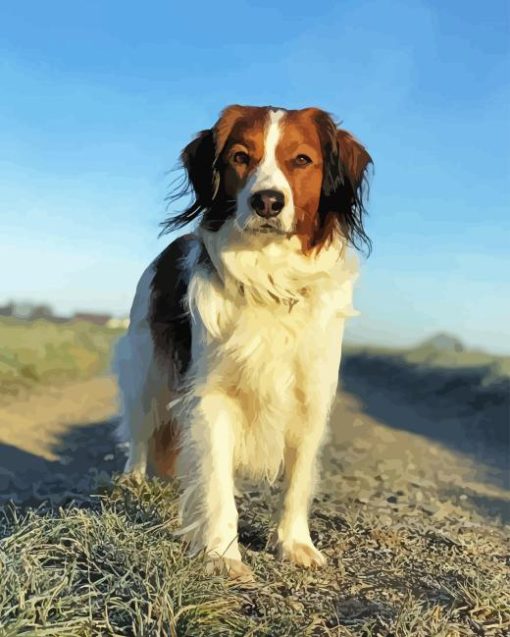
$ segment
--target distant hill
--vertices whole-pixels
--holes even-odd
[[[420,344],[417,348],[430,348],[442,351],[455,352],[461,352],[466,350],[465,346],[459,338],[453,335],[446,333],[438,333],[427,339]]]

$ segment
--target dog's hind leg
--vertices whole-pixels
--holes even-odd
[[[154,431],[151,441],[151,461],[158,476],[168,478],[176,476],[176,465],[179,452],[180,438],[177,423],[172,417],[167,422]]]

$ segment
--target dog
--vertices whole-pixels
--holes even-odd
[[[234,478],[237,474],[274,481],[283,468],[285,486],[275,539],[280,557],[307,568],[324,565],[325,557],[312,543],[307,515],[313,492],[317,459],[337,386],[345,319],[353,315],[352,296],[358,265],[349,245],[371,244],[364,230],[367,175],[372,160],[364,146],[345,130],[338,128],[329,114],[315,107],[300,110],[232,105],[224,110],[213,128],[201,131],[182,152],[181,161],[188,181],[175,196],[191,195],[189,207],[163,222],[167,232],[193,225],[194,230],[175,239],[144,272],[136,289],[127,332],[118,345],[116,357],[122,408],[122,427],[131,441],[125,472],[143,477],[150,459],[161,475],[177,475],[182,482],[181,529],[192,554],[203,550],[213,564],[234,577],[249,578],[250,570],[242,561],[238,544]]]

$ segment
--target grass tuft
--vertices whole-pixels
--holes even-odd
[[[241,516],[240,535],[246,560],[255,571],[257,583],[245,587],[207,574],[203,557],[188,558],[173,531],[177,528],[177,496],[174,485],[152,480],[139,484],[120,478],[85,502],[56,507],[45,504],[26,511],[9,505],[0,517],[0,612],[2,637],[18,635],[84,636],[93,635],[176,636],[257,635],[270,637],[308,635],[411,637],[480,635],[503,637],[510,629],[510,584],[507,560],[508,549],[503,529],[474,525],[463,527],[462,520],[447,519],[428,521],[401,513],[394,519],[387,515],[382,522],[376,510],[347,501],[337,510],[322,501],[315,511],[312,529],[318,545],[328,557],[328,567],[319,571],[304,571],[279,562],[265,549],[272,522],[273,496],[250,490],[239,502]]]

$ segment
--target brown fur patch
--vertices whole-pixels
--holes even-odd
[[[260,107],[249,107],[233,106],[225,110],[215,127],[215,136],[219,157],[219,162],[221,173],[222,195],[227,202],[235,201],[237,194],[243,187],[247,179],[263,158],[264,150],[264,138],[267,115],[267,109]],[[235,155],[239,152],[246,152],[250,158],[248,164],[240,164],[235,162]]]
[[[167,424],[162,426],[155,431],[151,439],[150,444],[151,459],[158,477],[174,477],[176,474],[176,464],[179,452],[179,431],[176,422],[171,421]]]
[[[337,139],[340,150],[341,157],[347,173],[353,184],[359,184],[362,180],[366,169],[368,165],[372,160],[368,152],[362,144],[358,141],[347,131],[340,129],[337,132]]]
[[[305,109],[288,111],[283,119],[281,133],[276,152],[277,162],[289,183],[293,193],[296,223],[295,228],[305,252],[311,249],[318,222],[318,213],[323,177],[323,168],[324,162],[322,146],[314,116],[316,109]],[[306,155],[312,160],[310,164],[302,166],[296,163],[296,158],[300,155]]]

